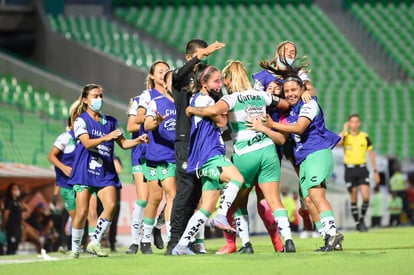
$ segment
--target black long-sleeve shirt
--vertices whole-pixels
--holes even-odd
[[[172,91],[174,99],[176,110],[176,134],[175,141],[188,141],[191,127],[191,120],[187,117],[185,112],[192,94],[189,90],[189,86],[194,80],[194,66],[200,62],[200,61],[196,56],[183,65],[182,67],[173,71],[172,80]]]

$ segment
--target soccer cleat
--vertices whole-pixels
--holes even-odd
[[[194,243],[190,245],[190,248],[194,253],[199,254],[206,254],[207,252],[205,246],[205,244],[203,243]]]
[[[362,232],[368,232],[368,229],[366,225],[365,224],[363,219],[360,219],[359,223],[356,226],[357,231]]]
[[[86,251],[91,254],[100,257],[106,257],[109,255],[104,251],[103,251],[100,243],[93,244],[92,242],[88,244]]]
[[[225,243],[227,244],[223,246],[220,250],[216,251],[215,255],[216,254],[220,255],[223,254],[228,254],[235,253],[237,249],[236,248],[236,243]]]
[[[167,255],[172,255],[172,249],[176,246],[178,241],[173,242],[171,239],[167,244],[167,247],[165,253],[164,251],[164,255],[169,256]]]
[[[327,240],[326,238],[325,246],[320,249],[319,251],[322,252],[326,252],[335,251],[335,248],[339,245],[337,244],[341,244],[341,246],[340,246],[342,249],[342,242],[344,238],[342,234],[338,232],[335,235],[331,236],[327,235]]]
[[[240,250],[239,248],[238,254],[253,254],[254,252],[252,245],[250,242],[247,242]]]
[[[296,251],[295,246],[293,240],[289,239],[285,241],[284,252],[287,253],[295,253]]]
[[[196,255],[188,246],[184,246],[178,245],[173,248],[172,253],[173,256],[188,255]]]
[[[342,245],[342,241],[340,242],[335,246],[334,251],[342,251],[343,249]],[[319,249],[315,250],[315,252],[321,252],[328,243],[328,239],[325,239],[325,246],[320,247]]]
[[[81,253],[77,252],[71,252],[69,255],[69,259],[78,259],[79,258],[79,254]]]
[[[313,231],[314,229],[314,225],[310,216],[309,210],[305,209],[304,210],[300,209],[299,210],[298,212],[301,217],[302,217],[303,221],[304,228],[309,231]]]
[[[139,245],[137,244],[131,244],[128,249],[125,253],[128,254],[136,254],[138,251]]]
[[[219,215],[216,215],[213,221],[215,227],[228,232],[232,233],[236,233],[236,229],[231,226],[228,222],[226,216],[218,214]]]
[[[155,245],[157,249],[163,249],[164,247],[164,243],[161,232],[161,229],[154,227],[153,229],[154,245]]]
[[[145,243],[141,242],[141,247],[140,249],[142,254],[153,254],[152,248],[151,247],[151,243]]]

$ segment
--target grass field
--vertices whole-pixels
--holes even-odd
[[[154,248],[155,255],[127,255],[123,253],[125,247],[118,248],[119,253],[113,253],[107,258],[96,258],[83,253],[78,260],[69,260],[65,254],[55,253],[49,253],[50,256],[59,260],[47,261],[39,259],[37,255],[13,256],[0,256],[0,274],[26,274],[30,275],[39,274],[157,274],[298,274],[391,274],[395,275],[406,274],[414,274],[414,227],[401,227],[399,228],[386,228],[371,230],[367,233],[360,233],[352,231],[344,233],[343,251],[339,252],[321,253],[312,251],[322,245],[322,240],[318,238],[314,239],[310,238],[306,239],[295,238],[297,253],[291,254],[273,253],[269,238],[265,236],[258,236],[251,239],[255,252],[254,254],[244,255],[233,254],[229,255],[217,255],[213,253],[222,246],[224,241],[220,239],[205,240],[209,254],[193,256],[164,256],[162,251]]]

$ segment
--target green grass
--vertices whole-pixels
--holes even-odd
[[[401,227],[399,228],[387,228],[371,230],[367,233],[344,232],[345,238],[343,245],[344,250],[340,252],[321,253],[312,251],[323,243],[320,239],[305,239],[295,238],[297,253],[291,254],[274,253],[268,236],[259,236],[251,238],[255,253],[251,255],[215,255],[214,252],[222,246],[224,241],[220,239],[205,240],[209,254],[205,255],[172,257],[163,255],[163,251],[154,249],[155,255],[128,255],[124,254],[125,248],[121,246],[118,253],[113,253],[107,258],[95,258],[82,253],[80,259],[66,261],[66,255],[50,252],[50,256],[65,260],[58,261],[51,261],[37,260],[37,255],[17,256],[6,256],[0,257],[0,274],[7,274],[147,274],[303,274],[396,274],[414,274],[414,254],[413,227]],[[21,262],[10,264],[1,264],[12,259]],[[34,260],[35,262],[23,263],[25,261]]]

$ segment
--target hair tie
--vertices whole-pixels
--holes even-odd
[[[201,76],[200,79],[200,83],[202,81],[207,74],[208,72],[213,66],[208,66],[204,71]]]

